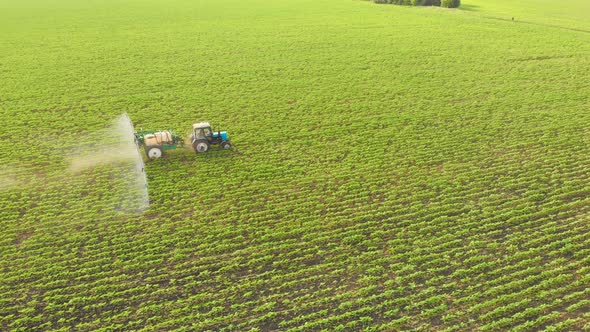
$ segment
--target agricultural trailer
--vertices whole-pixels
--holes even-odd
[[[184,146],[184,139],[170,130],[153,131],[147,130],[141,130],[134,133],[136,143],[139,147],[143,147],[148,158],[153,159],[157,159],[163,156],[166,151],[173,150]],[[192,147],[196,153],[203,153],[209,151],[212,146],[216,146],[222,149],[229,149],[233,146],[229,140],[227,131],[214,131],[208,122],[202,122],[193,124],[190,136],[190,140]]]

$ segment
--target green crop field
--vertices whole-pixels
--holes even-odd
[[[588,0],[555,1],[463,0],[460,9],[395,6],[357,0],[165,0],[0,0],[0,236],[0,330],[31,331],[69,330],[305,331],[538,331],[590,331],[590,9]],[[132,172],[114,156],[124,153],[111,144],[110,125],[123,113],[127,113],[138,129],[173,129],[186,137],[193,123],[206,120],[227,133],[237,149],[196,154],[188,148],[170,152],[165,158],[145,163],[151,207],[136,212],[142,189],[134,185]],[[73,171],[72,160],[93,164]]]

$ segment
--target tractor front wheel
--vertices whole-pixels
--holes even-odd
[[[209,144],[207,140],[198,140],[193,143],[193,147],[196,153],[200,153],[207,152],[209,149]]]
[[[230,149],[231,147],[231,143],[228,141],[224,141],[226,142],[222,142],[220,146],[221,146],[222,149]]]
[[[147,156],[151,159],[157,159],[163,156],[163,151],[161,147],[157,146],[151,146],[146,148],[146,152]]]

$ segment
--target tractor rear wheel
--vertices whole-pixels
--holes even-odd
[[[207,151],[209,150],[209,144],[207,140],[198,140],[193,143],[193,147],[196,153],[208,152]]]
[[[150,147],[146,147],[146,155],[151,159],[157,159],[163,156],[163,149],[159,146],[148,146]]]
[[[226,142],[222,142],[220,146],[221,146],[222,149],[230,149],[231,147],[231,143],[228,141],[224,141]]]

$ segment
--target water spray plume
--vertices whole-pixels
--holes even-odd
[[[68,157],[68,171],[72,173],[78,173],[101,166],[117,169],[121,171],[119,177],[126,187],[123,195],[125,202],[121,202],[122,210],[136,210],[143,211],[149,207],[149,199],[145,169],[143,159],[135,142],[133,123],[125,112],[115,120],[111,126],[94,133]]]
[[[11,165],[5,164],[0,166],[0,191],[4,191],[9,190],[20,187],[24,184],[23,177],[32,176],[26,172],[28,170],[18,165]]]
[[[18,182],[12,178],[3,176],[1,177],[0,178],[0,191],[7,190],[8,190],[14,187],[18,186]]]

